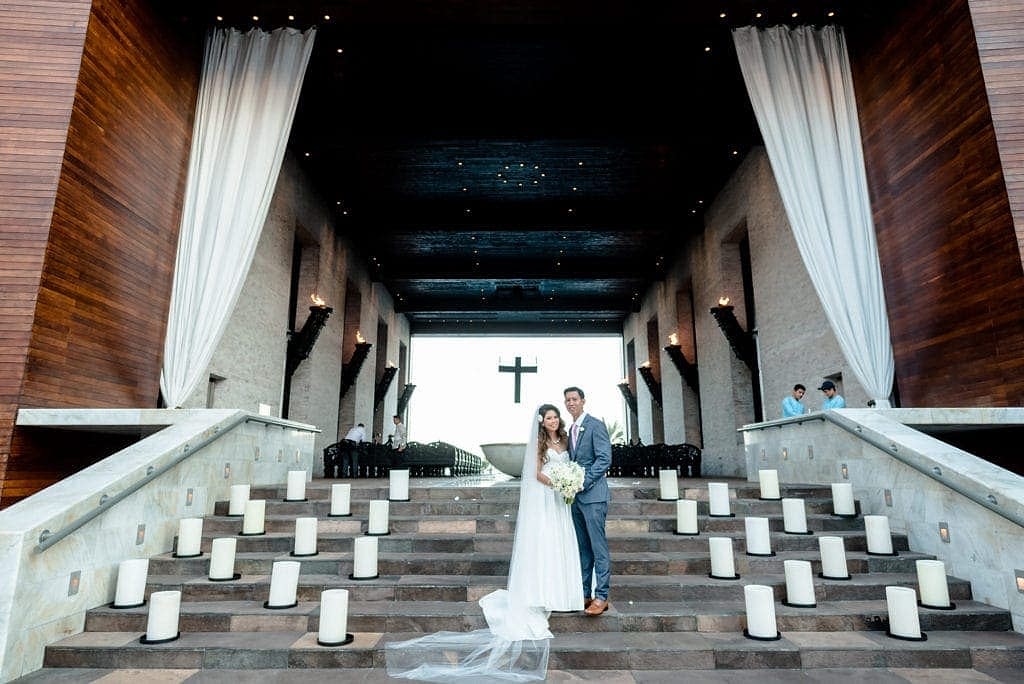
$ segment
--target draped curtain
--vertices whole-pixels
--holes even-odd
[[[183,206],[160,385],[165,405],[178,408],[201,382],[245,280],[273,194],[315,36],[315,30],[278,29],[270,33],[255,29],[244,34],[232,28],[212,31],[207,38]]]
[[[819,30],[804,26],[791,29],[781,26],[762,30],[751,26],[734,29],[733,37],[741,69],[798,249],[850,369],[879,407],[887,407],[894,376],[894,361],[866,179],[854,91],[844,36],[839,28],[829,26]]]

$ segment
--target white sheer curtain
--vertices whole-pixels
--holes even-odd
[[[796,28],[778,27],[762,30],[750,26],[733,30],[739,63],[779,189],[801,256],[850,368],[879,407],[887,407],[894,377],[894,363],[874,230],[868,195],[855,98],[844,36],[839,28],[829,27],[818,30],[806,26]]]
[[[246,277],[275,188],[316,30],[279,29],[269,33],[255,29],[243,34],[233,29],[213,30],[207,40],[196,113],[165,344],[160,388],[167,407],[179,407],[201,381]]]

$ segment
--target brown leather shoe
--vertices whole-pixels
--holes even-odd
[[[584,600],[584,609],[588,608],[590,606],[594,599],[591,597],[586,597]]]
[[[585,609],[585,614],[589,616],[598,616],[604,613],[608,608],[608,601],[600,598],[595,598]]]

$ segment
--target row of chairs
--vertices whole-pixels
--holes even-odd
[[[680,477],[700,477],[701,469],[701,449],[695,445],[685,443],[673,445],[661,444],[647,445],[612,444],[612,461],[608,474],[614,477],[657,477],[660,470],[675,469]]]
[[[408,468],[411,476],[420,477],[461,476],[479,474],[488,466],[487,462],[479,456],[444,442],[421,443],[409,442],[403,451],[392,449],[390,444],[360,443],[344,440],[325,447],[323,455],[325,478],[370,478],[385,477],[393,468]]]

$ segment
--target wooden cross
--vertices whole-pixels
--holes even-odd
[[[514,403],[520,403],[521,391],[521,378],[523,373],[534,373],[538,372],[537,366],[523,366],[521,362],[521,357],[517,356],[515,359],[515,366],[501,365],[498,368],[499,372],[511,372],[515,374],[515,380]]]

